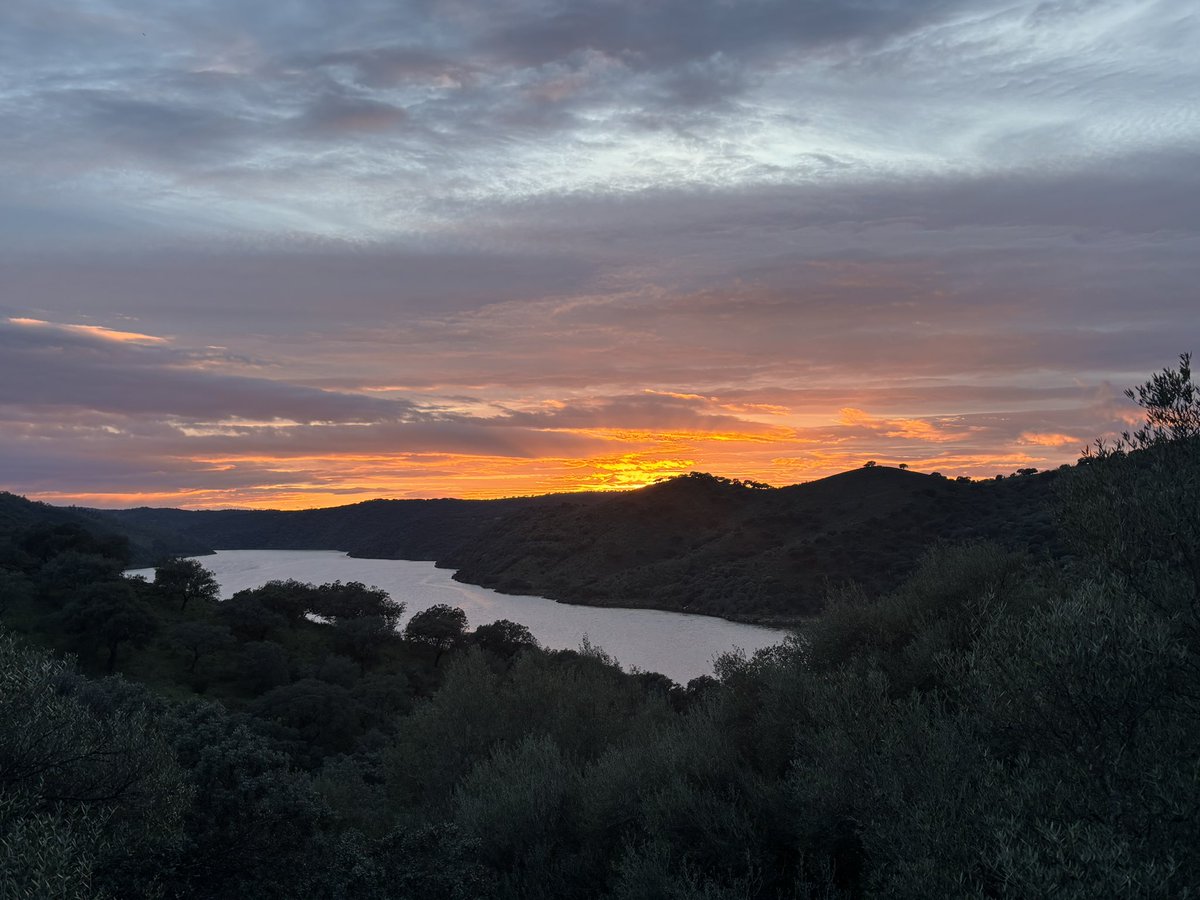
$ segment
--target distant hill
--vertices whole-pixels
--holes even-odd
[[[429,559],[458,570],[456,579],[512,593],[530,593],[575,603],[663,608],[759,622],[792,622],[818,611],[828,586],[855,580],[870,590],[889,590],[910,571],[928,546],[983,538],[1059,556],[1050,503],[1054,472],[970,484],[877,465],[786,488],[760,488],[698,472],[632,492],[568,494],[498,500],[381,500],[334,508],[303,511],[190,511],[146,508],[95,513],[128,529],[178,536],[179,540],[218,549],[339,549],[359,557]]]
[[[298,511],[223,510],[195,511],[143,507],[125,510],[95,510],[97,514],[131,528],[140,527],[178,535],[213,549],[332,549],[367,558],[441,560],[461,546],[479,539],[482,534],[519,511],[553,506],[564,494],[535,497],[491,500],[434,499],[430,500],[373,500],[346,506]],[[589,498],[601,499],[601,495],[582,495],[585,507]]]
[[[449,557],[458,579],[510,592],[526,592],[588,604],[648,606],[763,622],[789,622],[818,612],[828,585],[856,581],[869,590],[889,590],[902,580],[933,543],[985,539],[1060,555],[1050,507],[1052,473],[970,484],[886,467],[871,467],[791,487],[761,490],[705,475],[692,475],[638,491],[577,505],[565,500],[550,508],[520,512]]]
[[[79,507],[58,507],[35,501],[7,492],[0,492],[0,539],[34,528],[62,525],[77,525],[95,534],[117,536],[128,541],[129,561],[132,566],[148,566],[168,555],[197,555],[209,552],[209,544],[150,523],[111,515],[108,511],[95,510]]]

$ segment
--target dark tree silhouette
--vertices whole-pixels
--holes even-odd
[[[221,603],[217,611],[219,618],[226,623],[240,640],[261,641],[274,630],[284,627],[285,619],[280,615],[266,608],[251,592],[243,591],[234,595],[231,599]]]
[[[135,597],[132,584],[124,581],[112,581],[94,585],[76,600],[72,602],[64,612],[64,627],[69,631],[99,641],[108,651],[106,669],[110,674],[114,671],[119,647],[123,644],[143,647],[157,631],[159,622],[149,606]]]
[[[183,622],[174,626],[170,631],[169,639],[173,645],[189,654],[188,672],[194,672],[200,658],[230,646],[234,643],[234,639],[228,627],[198,622]]]
[[[404,634],[407,640],[433,647],[436,651],[434,663],[436,668],[443,653],[463,640],[467,623],[467,616],[462,609],[444,604],[437,604],[415,614],[406,626]]]
[[[184,610],[190,601],[212,602],[219,598],[219,587],[213,575],[196,560],[181,558],[173,558],[159,565],[156,570],[154,585],[159,594],[172,601],[178,601],[180,610]]]
[[[489,624],[480,626],[475,630],[473,638],[476,645],[483,649],[494,653],[506,659],[510,659],[526,649],[538,648],[538,642],[526,626],[509,620],[502,619]]]

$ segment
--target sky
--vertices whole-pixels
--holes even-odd
[[[1200,346],[1200,9],[1178,0],[978,0],[288,0],[5,0],[0,6],[0,487],[48,502],[96,506],[313,507],[384,497],[489,497],[635,487],[692,470],[785,485],[876,462],[975,478],[1073,462],[1087,444],[1140,418],[1121,392]]]

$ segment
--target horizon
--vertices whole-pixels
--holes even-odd
[[[998,473],[992,476],[973,478],[966,476],[949,476],[937,471],[923,472],[901,464],[891,465],[871,460],[871,463],[794,483],[775,485],[757,481],[747,486],[747,479],[735,479],[703,471],[693,471],[663,477],[650,483],[632,486],[593,489],[589,488],[533,494],[515,494],[490,497],[461,497],[449,495],[424,497],[393,497],[379,496],[347,502],[336,502],[325,505],[305,507],[225,506],[204,506],[200,507],[139,505],[134,507],[122,506],[88,506],[80,504],[56,504],[12,492],[8,492],[23,499],[68,509],[73,508],[106,511],[116,511],[142,508],[187,511],[214,511],[299,512],[338,508],[376,502],[396,502],[434,500],[485,502],[496,500],[516,500],[587,493],[602,494],[632,493],[694,476],[706,476],[724,482],[757,489],[778,490],[793,488],[867,470],[882,470],[901,471],[914,475],[960,481],[966,477],[972,483],[984,483],[1002,479],[1022,477],[1026,474],[1047,474],[1055,469],[1035,469],[1033,473]]]
[[[219,0],[172,8],[146,1],[16,0],[0,9],[0,272],[0,488],[44,502],[105,508],[316,509],[377,499],[477,499],[633,489],[696,470],[776,485],[800,484],[878,461],[975,479],[1074,462],[1084,448],[1141,420],[1122,392],[1200,345],[1196,285],[1200,283],[1200,118],[1195,113],[1200,17],[1159,2],[861,3],[509,0],[497,5],[298,1],[286,13]]]

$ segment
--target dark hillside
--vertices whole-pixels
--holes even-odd
[[[334,549],[348,552],[352,557],[442,560],[454,549],[476,539],[487,529],[521,509],[553,506],[563,494],[546,496],[482,501],[453,499],[413,500],[373,500],[347,506],[299,511],[249,510],[190,511],[174,509],[139,508],[127,510],[95,511],[98,515],[131,526],[144,526],[176,533],[212,549]]]
[[[789,621],[816,613],[828,584],[856,581],[869,590],[882,589],[903,579],[931,544],[981,538],[1059,556],[1050,510],[1050,485],[1057,473],[1010,478],[993,482],[964,483],[882,466],[847,472],[818,481],[779,489],[757,489],[698,473],[646,489],[582,503],[566,498],[551,507],[523,511],[502,521],[446,561],[458,570],[457,578],[511,592],[528,592],[572,602],[655,607],[761,621]]]
[[[6,492],[0,492],[0,538],[32,528],[75,525],[95,534],[116,536],[128,541],[128,562],[134,566],[148,566],[170,554],[195,555],[209,552],[209,545],[203,541],[174,532],[165,520],[162,524],[116,517],[107,512],[76,507],[58,507],[34,501]]]
[[[129,528],[179,535],[183,544],[221,549],[338,549],[360,557],[428,559],[458,570],[457,579],[512,593],[530,593],[576,603],[664,608],[764,622],[787,623],[816,613],[828,585],[856,581],[869,590],[882,590],[903,578],[932,543],[982,539],[1059,555],[1049,509],[1053,472],[971,484],[877,465],[812,482],[773,490],[697,473],[632,492],[613,494],[566,494],[498,500],[378,500],[342,507],[302,511],[189,511],[145,508],[94,514]]]

